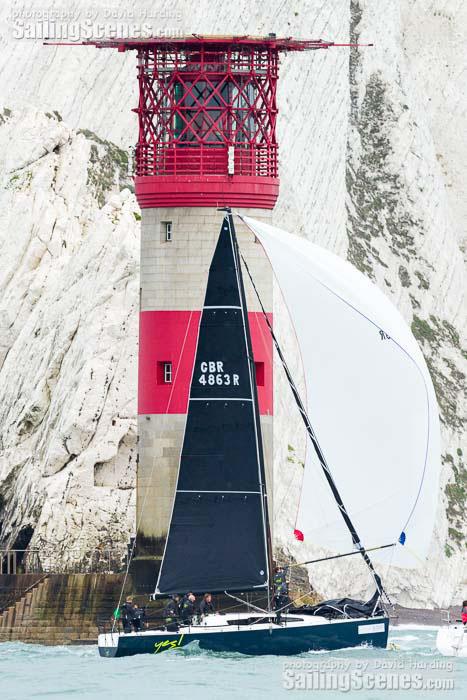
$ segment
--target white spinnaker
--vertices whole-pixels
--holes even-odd
[[[406,535],[406,544],[373,553],[371,557],[398,566],[417,567],[428,552],[437,504],[440,461],[438,411],[432,382],[422,354],[402,316],[382,292],[350,264],[307,240],[247,217],[241,217],[261,242],[270,261],[295,329],[304,368],[308,414],[342,499],[364,546],[368,548],[397,542],[402,530]],[[335,552],[352,551],[351,538],[312,447],[309,443],[297,524],[307,541]]]

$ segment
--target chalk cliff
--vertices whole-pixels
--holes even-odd
[[[0,453],[1,513],[3,543],[21,549],[34,529],[31,546],[45,548],[45,557],[71,563],[110,541],[124,550],[134,519],[134,481],[136,454],[135,406],[138,300],[138,210],[131,190],[123,188],[127,173],[126,153],[92,135],[74,132],[54,115],[29,110],[2,113],[0,131],[2,182],[0,194],[0,229],[2,233],[1,297]]]

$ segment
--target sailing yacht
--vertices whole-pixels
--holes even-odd
[[[309,439],[297,527],[302,536],[332,552],[348,552],[362,557],[376,588],[368,603],[347,598],[308,606],[287,607],[279,616],[273,608],[273,557],[264,460],[255,373],[240,253],[231,211],[226,210],[209,271],[193,369],[186,423],[170,525],[154,595],[158,599],[182,592],[225,594],[244,603],[245,612],[208,615],[172,632],[163,627],[130,633],[115,631],[99,635],[99,654],[106,658],[179,649],[195,641],[203,649],[254,655],[267,654],[290,655],[312,650],[331,650],[362,645],[387,646],[389,618],[383,603],[388,598],[369,552],[384,562],[400,566],[415,566],[428,549],[435,508],[439,460],[437,413],[432,384],[420,350],[400,315],[379,290],[348,264],[306,240],[245,217],[241,217],[264,248],[282,292],[297,334],[306,380],[306,398],[303,402],[273,330],[265,316]],[[266,603],[261,607],[238,596],[261,592]]]
[[[445,611],[448,617],[442,621],[447,622],[447,624],[440,627],[437,633],[436,644],[437,650],[444,656],[450,656],[462,658],[467,658],[467,623],[463,622],[466,605],[462,605],[462,618],[451,622],[450,610]]]

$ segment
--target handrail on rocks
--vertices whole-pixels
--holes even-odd
[[[44,573],[49,574],[72,573],[119,573],[125,569],[125,553],[121,547],[107,547],[100,549],[96,548],[87,552],[76,549],[68,549],[63,553],[55,555],[46,548],[10,549],[0,549],[0,574],[13,575],[27,573]]]

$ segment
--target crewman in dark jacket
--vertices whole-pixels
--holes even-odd
[[[190,625],[195,611],[195,606],[196,598],[192,592],[188,592],[182,599],[181,604],[180,602],[179,612],[181,623],[185,625]]]
[[[275,594],[279,592],[279,590],[283,590],[284,585],[287,586],[287,590],[288,592],[287,575],[287,567],[277,566],[275,570],[273,581],[275,592]]]
[[[274,586],[274,609],[278,611],[277,616],[277,622],[280,622],[282,612],[286,611],[287,607],[291,602],[289,596],[289,592],[287,578],[287,568],[279,566],[276,568],[273,580]]]
[[[134,610],[133,599],[130,595],[126,599],[125,603],[122,604],[120,608],[120,618],[122,622],[124,632],[128,633],[132,631],[134,616]]]
[[[214,606],[212,600],[212,595],[209,593],[205,593],[201,602],[199,606],[199,616],[201,617],[215,612]]]
[[[135,632],[142,631],[145,621],[146,617],[144,608],[140,608],[135,602],[133,605],[133,614],[132,625]]]
[[[167,603],[163,610],[163,616],[165,623],[165,629],[168,631],[178,631],[179,627],[179,611],[180,597],[175,594]]]

